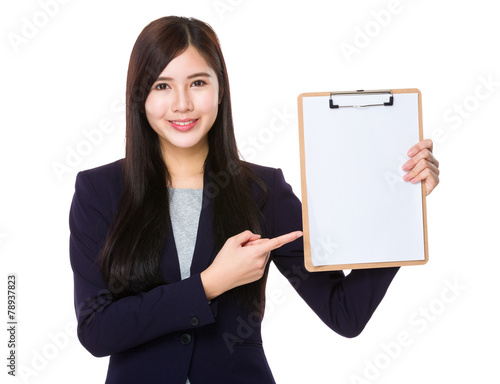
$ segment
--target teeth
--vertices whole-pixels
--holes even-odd
[[[177,125],[184,126],[188,125],[194,122],[196,120],[192,120],[192,121],[183,122],[177,121],[173,121],[173,123]]]

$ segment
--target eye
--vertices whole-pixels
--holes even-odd
[[[164,83],[159,83],[161,84],[157,84],[155,87],[155,89],[160,90],[164,90],[168,88],[168,84]]]
[[[192,85],[196,87],[198,87],[206,84],[206,82],[202,80],[197,80],[193,82]]]

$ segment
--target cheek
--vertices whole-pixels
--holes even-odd
[[[149,95],[145,103],[145,108],[146,114],[148,118],[158,119],[164,117],[167,107],[165,101],[161,98],[154,95]]]
[[[197,101],[196,106],[198,110],[199,111],[205,114],[217,114],[218,108],[218,97],[217,93],[212,93],[208,94],[200,95],[200,96]]]

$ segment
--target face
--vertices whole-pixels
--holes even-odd
[[[219,88],[216,74],[194,47],[189,47],[181,54],[172,60],[165,68],[154,83],[149,93],[145,103],[146,116],[151,126],[158,135],[164,151],[173,152],[181,150],[208,150],[208,139],[207,134],[216,120],[219,101]]]

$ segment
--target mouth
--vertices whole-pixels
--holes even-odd
[[[170,120],[169,122],[172,126],[178,130],[182,131],[186,131],[194,127],[199,119],[184,119],[182,120]]]

